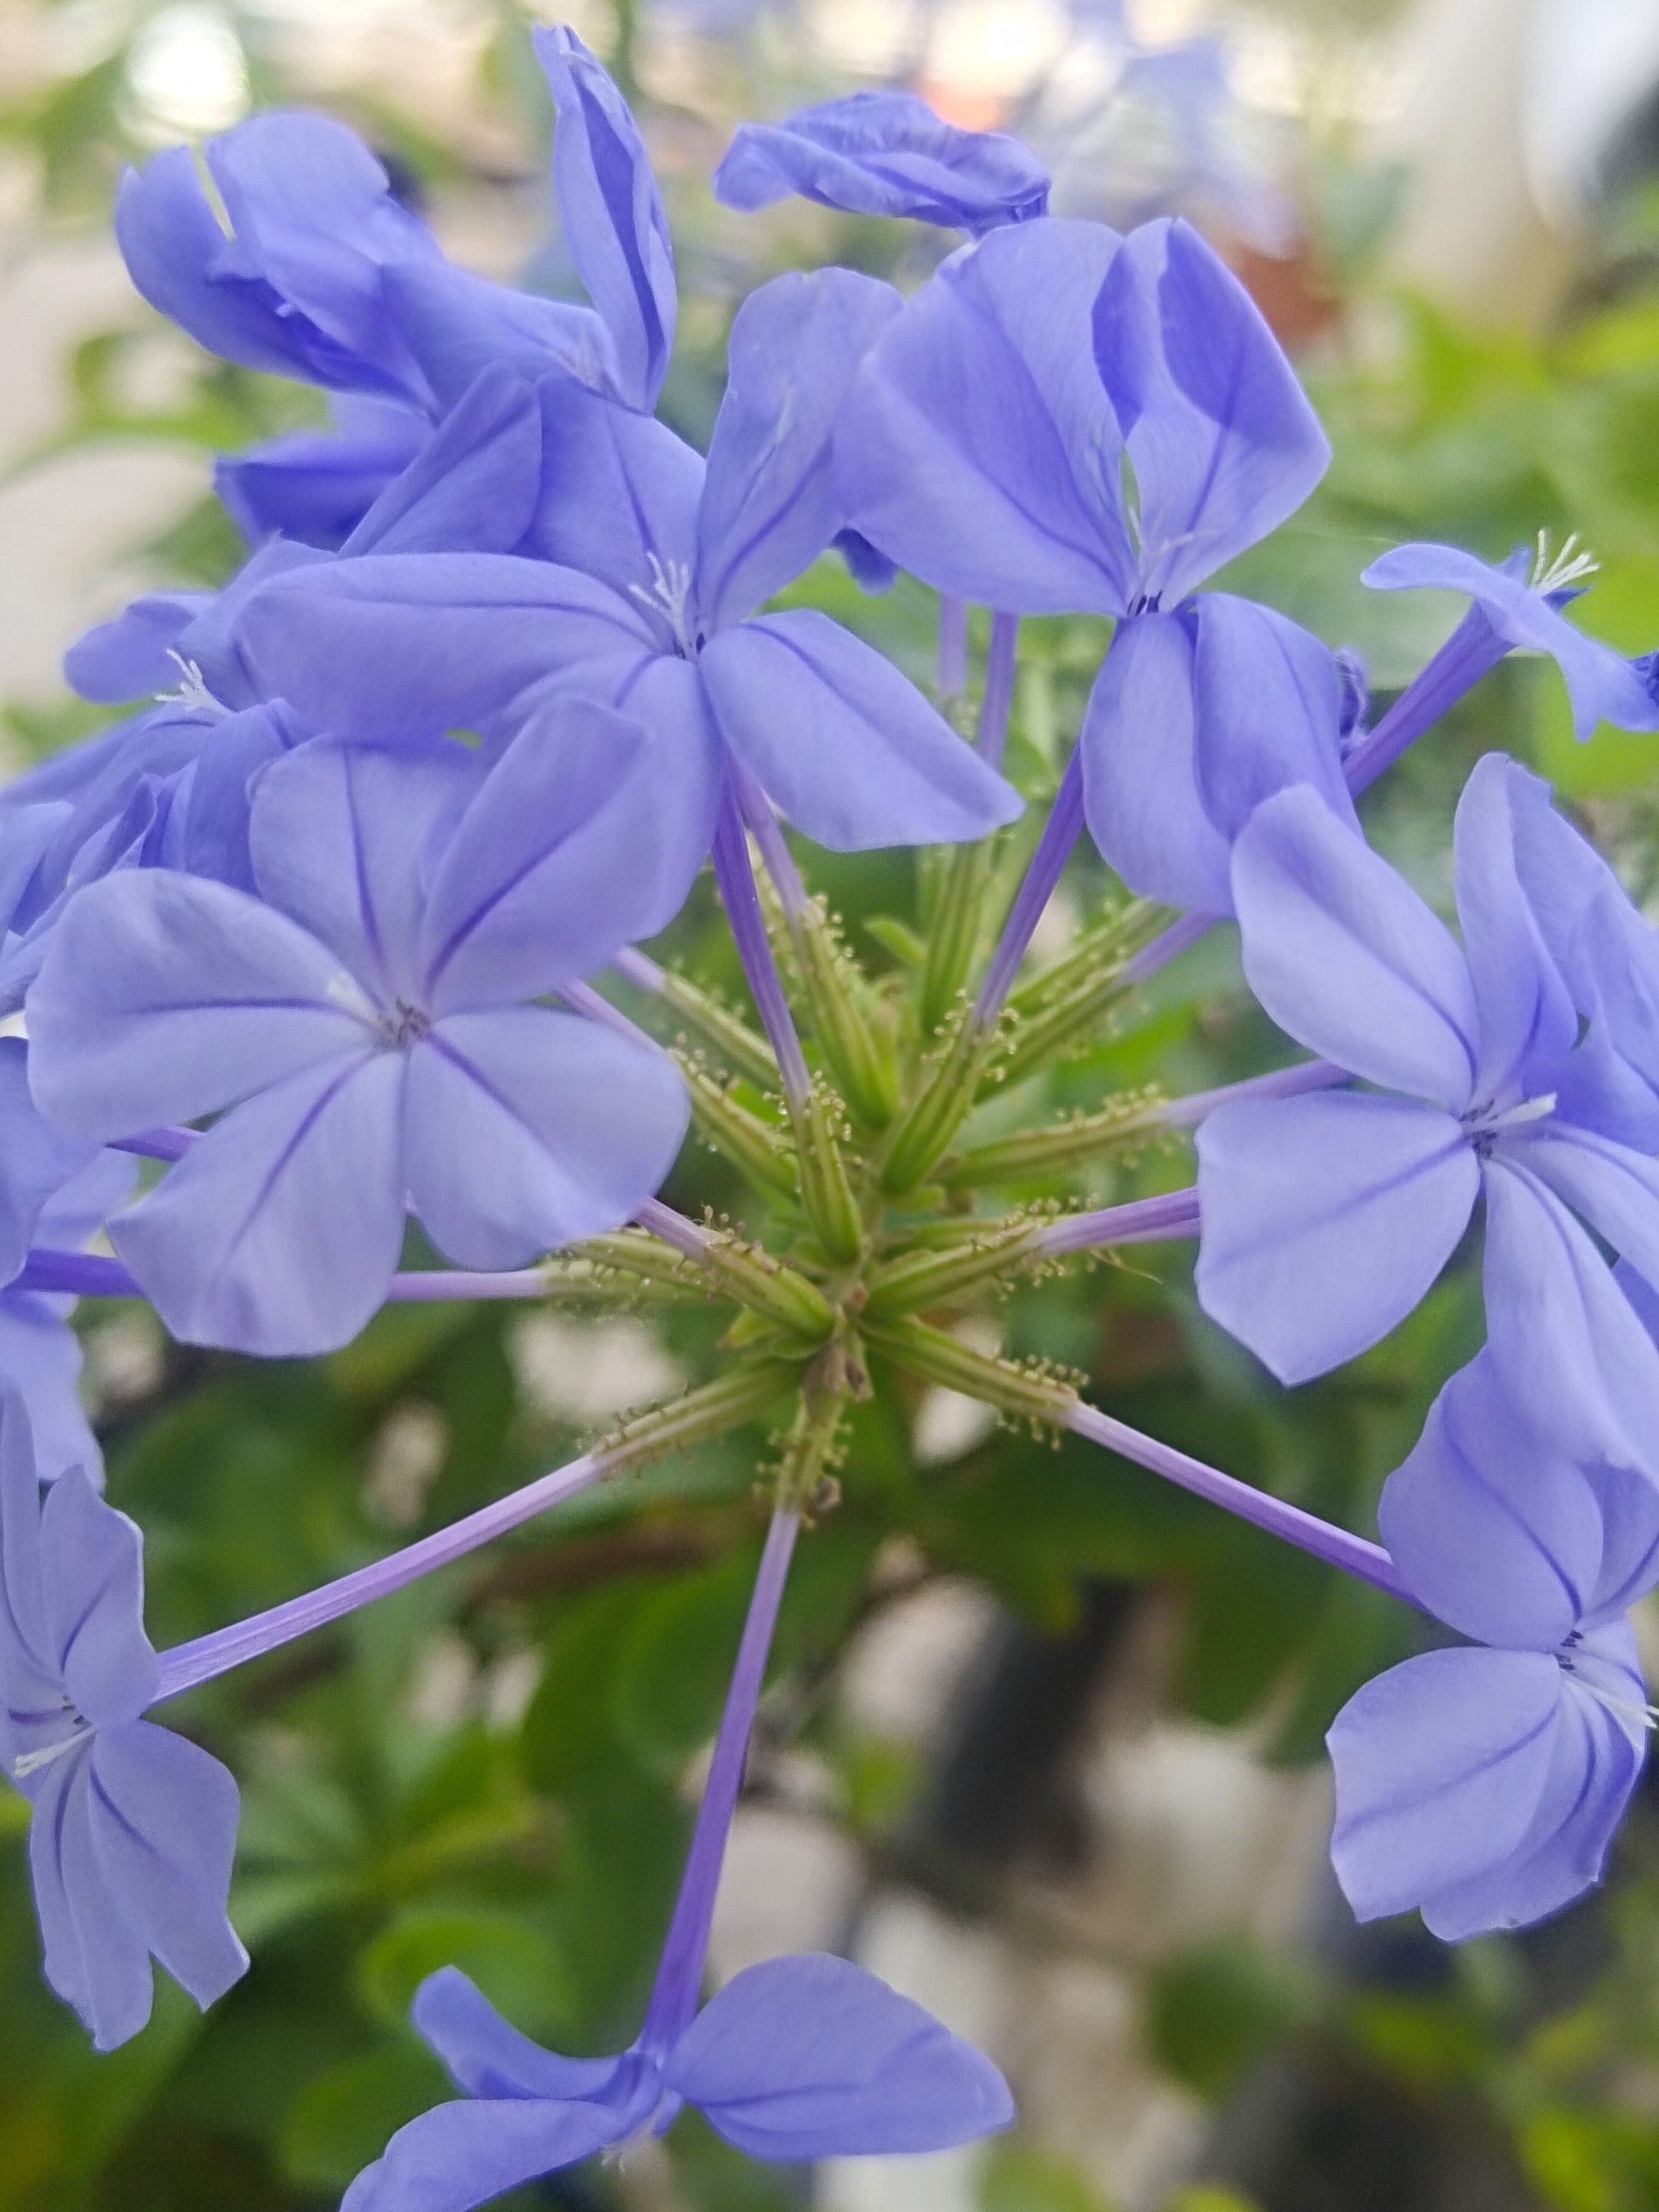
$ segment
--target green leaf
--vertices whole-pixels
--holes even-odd
[[[617,1762],[620,1750],[607,1693],[623,1641],[655,1583],[647,1577],[619,1578],[583,1594],[562,1608],[545,1644],[543,1670],[520,1727],[520,1747],[524,1774],[532,1787],[556,1796]]]
[[[785,2170],[752,2160],[723,2142],[692,2107],[684,2110],[665,2139],[681,2195],[690,2212],[789,2212],[799,2201]]]
[[[1073,2163],[1054,2154],[1017,2142],[1003,2141],[993,2146],[980,2177],[977,2195],[979,2212],[1110,2212],[1106,2199],[1097,2191],[1087,2176]]]
[[[679,1577],[650,1593],[637,1607],[618,1651],[612,1689],[612,1711],[618,1738],[647,1768],[671,1776],[714,1734],[737,1651],[754,1574],[755,1553],[747,1545],[740,1553],[708,1569]]]
[[[1179,2188],[1160,2208],[1160,2212],[1260,2212],[1255,2200],[1231,2189],[1207,2184],[1195,2184]]]
[[[1181,1952],[1160,1966],[1146,1986],[1145,2024],[1150,2045],[1160,2065],[1195,2094],[1212,2102],[1222,2099],[1287,2031],[1311,2011],[1314,1990],[1288,1960],[1242,1938],[1226,1937]]]
[[[384,2043],[335,2065],[311,2083],[295,2100],[280,2130],[276,2148],[283,2169],[294,2182],[307,2189],[343,2190],[363,2167],[378,2157],[396,2130],[453,2094],[453,2087],[436,2059],[410,2036]]]
[[[413,1907],[398,1915],[368,1945],[356,1960],[356,1985],[372,2014],[391,2027],[405,2022],[411,1998],[426,1977],[446,1965],[459,1967],[515,2026],[538,2039],[556,2034],[569,2024],[574,2002],[571,1974],[550,1934],[522,1915],[481,1908]]]
[[[554,1912],[560,1948],[574,1978],[580,2033],[586,2049],[599,2052],[620,2049],[635,2033],[679,1881],[691,1826],[690,1812],[672,1789],[622,1769],[586,1784],[568,1800]]]

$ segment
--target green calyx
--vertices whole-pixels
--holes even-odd
[[[775,1471],[778,1502],[810,1516],[833,1502],[833,1472],[848,1411],[871,1391],[867,1358],[921,1382],[975,1396],[1010,1419],[1061,1428],[1077,1399],[1067,1376],[989,1356],[954,1334],[954,1318],[1065,1262],[1044,1250],[1044,1231],[1066,1204],[1099,1204],[1098,1184],[1069,1180],[1170,1135],[1158,1092],[1143,1086],[1088,1103],[1058,1124],[1043,1086],[1025,1080],[1096,1041],[1127,998],[1122,968],[1166,918],[1146,902],[1127,901],[1079,934],[1062,957],[1024,981],[996,1021],[975,1021],[970,1002],[1012,890],[1005,839],[924,857],[930,887],[918,931],[889,916],[868,933],[881,969],[859,961],[823,902],[790,887],[790,910],[763,882],[762,908],[809,1067],[808,1089],[787,1098],[769,1045],[697,980],[665,972],[639,994],[660,1034],[667,1026],[690,1091],[696,1138],[740,1177],[751,1203],[717,1193],[729,1213],[596,1237],[547,1263],[550,1296],[605,1301],[702,1300],[732,1309],[720,1344],[732,1366],[722,1381],[623,1431],[605,1449],[621,1466],[793,1405]],[[975,1139],[972,1120],[994,1098],[994,1127]],[[1035,1184],[1045,1191],[1040,1207],[1023,1202]]]

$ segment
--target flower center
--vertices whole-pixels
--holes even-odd
[[[690,564],[672,560],[664,563],[653,550],[647,554],[653,580],[649,586],[631,584],[629,591],[650,612],[665,620],[681,657],[693,659],[702,641],[690,635],[688,606],[692,578]]]
[[[215,719],[225,719],[232,712],[210,691],[198,665],[192,659],[187,659],[173,648],[167,648],[167,656],[180,671],[181,681],[178,690],[155,694],[156,703],[177,704],[188,711],[205,713]]]
[[[379,1018],[378,1029],[384,1049],[403,1051],[424,1036],[431,1027],[430,1017],[422,1008],[400,997]]]
[[[1498,1139],[1515,1129],[1547,1118],[1556,1109],[1558,1094],[1551,1092],[1500,1109],[1492,1103],[1473,1109],[1462,1117],[1462,1126],[1480,1157],[1487,1157]]]
[[[1529,589],[1545,597],[1575,586],[1598,573],[1601,564],[1580,544],[1577,533],[1571,534],[1553,559],[1550,553],[1547,530],[1540,530],[1529,582]]]
[[[70,1733],[51,1744],[19,1756],[13,1760],[11,1769],[13,1776],[19,1780],[47,1766],[80,1747],[91,1733],[91,1725],[68,1699],[63,1700],[63,1711],[70,1722]]]
[[[1583,1632],[1577,1628],[1567,1636],[1555,1655],[1561,1671],[1615,1716],[1637,1722],[1644,1729],[1652,1732],[1659,1723],[1659,1706],[1616,1696],[1597,1677],[1602,1668],[1592,1661],[1592,1672],[1584,1672],[1578,1667],[1577,1655]]]

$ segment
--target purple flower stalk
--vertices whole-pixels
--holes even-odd
[[[465,2212],[494,2195],[642,2135],[660,2133],[690,2103],[728,2142],[755,2157],[787,2161],[946,2147],[1007,2125],[1012,2102],[997,2069],[917,2007],[847,1960],[821,1955],[777,1959],[744,1971],[697,2011],[719,1873],[741,1783],[746,1747],[799,1522],[793,1513],[776,1512],[769,1528],[678,1895],[639,2037],[616,2059],[569,2060],[546,2052],[510,2027],[462,1972],[447,1966],[420,1985],[411,2018],[465,2095],[407,2124],[348,2191],[342,2212]]]
[[[811,1079],[765,930],[740,813],[729,785],[715,828],[713,851],[714,872],[738,953],[763,1025],[778,1063],[787,1099],[793,1113],[803,1112],[811,1095]]]
[[[1131,1428],[1103,1412],[1078,1401],[1064,1417],[1066,1427],[1319,1559],[1411,1604],[1417,1601],[1385,1550]]]
[[[936,694],[941,706],[958,698],[965,687],[967,671],[967,605],[961,598],[943,592],[939,599]]]
[[[987,1033],[994,1026],[1034,934],[1084,826],[1083,763],[1076,750],[1068,760],[1053,805],[974,1001],[970,1019],[977,1029]]]
[[[1000,769],[1014,685],[1019,616],[994,612],[991,619],[983,696],[975,744],[980,757],[993,769]]]
[[[234,1624],[168,1649],[161,1655],[155,1687],[148,1703],[160,1703],[243,1665],[456,1561],[580,1492],[611,1471],[612,1459],[602,1451],[584,1455],[451,1525],[399,1549],[390,1556]]]

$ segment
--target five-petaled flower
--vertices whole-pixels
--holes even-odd
[[[1390,1095],[1357,1091],[1223,1106],[1197,1135],[1203,1232],[1196,1281],[1204,1308],[1288,1382],[1320,1374],[1376,1342],[1422,1299],[1463,1234],[1478,1196],[1486,1203],[1485,1293],[1492,1358],[1519,1407],[1574,1459],[1641,1468],[1659,1480],[1659,1358],[1589,1231],[1659,1280],[1659,1175],[1650,1139],[1630,1126],[1622,1061],[1597,1047],[1550,951],[1521,878],[1516,826],[1539,799],[1534,781],[1500,754],[1489,754],[1473,771],[1456,811],[1455,874],[1462,948],[1419,896],[1310,789],[1290,789],[1261,807],[1236,845],[1231,869],[1248,979],[1261,1004],[1297,1040]]]
[[[1379,1529],[1409,1588],[1426,1609],[1482,1647],[1428,1651],[1375,1678],[1346,1704],[1328,1733],[1338,1796],[1332,1858],[1346,1896],[1362,1920],[1419,1906],[1431,1929],[1449,1940],[1528,1923],[1559,1909],[1595,1881],[1642,1765],[1650,1723],[1643,1673],[1626,1611],[1659,1580],[1659,1502],[1650,1484],[1626,1471],[1569,1460],[1520,1420],[1486,1352],[1440,1392],[1418,1446],[1383,1488]]]
[[[227,1769],[194,1743],[139,1717],[156,1694],[158,1661],[143,1628],[142,1535],[133,1522],[103,1502],[80,1467],[64,1471],[41,1498],[27,1413],[15,1387],[0,1380],[0,1751],[7,1777],[30,1802],[29,1859],[48,1983],[80,2015],[100,2050],[108,2051],[137,2033],[150,2016],[153,1955],[205,2008],[245,1972],[248,1958],[225,1916],[238,1814],[238,1791]]]
[[[410,1206],[442,1252],[471,1268],[518,1267],[563,1242],[617,1226],[656,1188],[677,1152],[689,1110],[678,1072],[656,1048],[534,1002],[603,964],[659,903],[662,842],[652,743],[644,731],[602,707],[567,700],[550,704],[489,769],[453,742],[386,751],[318,739],[283,757],[261,777],[251,812],[252,867],[259,896],[168,871],[125,872],[87,887],[67,908],[28,1002],[33,1091],[59,1127],[93,1139],[222,1114],[155,1193],[112,1225],[112,1241],[175,1335],[270,1354],[323,1351],[355,1335],[380,1302],[398,1260]]]
[[[856,1965],[824,1954],[777,1958],[740,1972],[699,2012],[697,2005],[718,1876],[741,1779],[745,1749],[799,1522],[793,1513],[778,1511],[769,1530],[689,1856],[640,2036],[619,2057],[578,2061],[547,2052],[513,2029],[456,1968],[440,1969],[416,1990],[411,2018],[465,2095],[410,2121],[349,2190],[342,2212],[465,2212],[499,2192],[646,2134],[659,2134],[690,2103],[731,2143],[757,2157],[781,2162],[947,2148],[1007,2126],[1013,2105],[998,2069],[916,2005]]]

